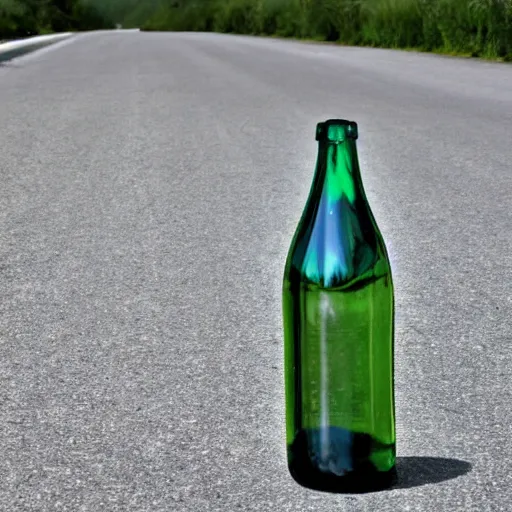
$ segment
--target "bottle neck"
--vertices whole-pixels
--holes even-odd
[[[360,174],[359,164],[357,155],[356,140],[347,137],[343,142],[335,142],[323,140],[319,142],[317,163],[315,177],[315,187],[321,187],[318,191],[327,199],[328,203],[332,204],[342,200],[352,204],[361,199],[365,199],[364,191]]]

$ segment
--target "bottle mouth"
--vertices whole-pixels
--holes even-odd
[[[346,138],[357,139],[358,137],[358,128],[356,122],[342,119],[331,119],[318,123],[316,129],[316,140],[318,141],[343,142]]]

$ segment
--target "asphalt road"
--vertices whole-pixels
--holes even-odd
[[[342,512],[441,511],[508,512],[512,510],[511,443],[512,354],[512,66],[408,53],[209,34],[112,33],[85,34],[0,66],[0,511]],[[396,290],[396,373],[399,485],[395,490],[359,496],[319,493],[300,488],[288,474],[285,461],[281,294],[281,280],[287,249],[309,190],[316,152],[315,123],[335,116],[359,122],[359,153],[367,195],[390,250]]]

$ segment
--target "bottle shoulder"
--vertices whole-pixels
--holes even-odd
[[[320,235],[315,236],[315,229],[308,229],[304,222],[298,226],[289,251],[286,263],[284,279],[289,282],[299,282],[317,287],[329,289],[356,289],[383,278],[392,283],[391,267],[383,238],[376,224],[372,222],[363,229],[356,231],[352,229],[340,229],[334,232],[329,232],[323,229]]]
[[[377,255],[372,261],[368,261],[366,265],[360,265],[354,264],[352,268],[352,272],[345,274],[337,273],[329,275],[325,272],[310,272],[307,266],[291,259],[287,263],[284,277],[284,281],[287,285],[295,287],[299,285],[316,289],[326,289],[336,291],[355,291],[363,288],[377,281],[383,280],[388,284],[392,286],[392,279],[391,268],[388,259],[383,255]]]

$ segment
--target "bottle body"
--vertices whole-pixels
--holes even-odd
[[[318,161],[312,188],[288,255],[283,284],[283,312],[285,347],[286,422],[289,468],[292,475],[300,484],[319,489],[355,492],[385,487],[392,483],[395,475],[395,439],[393,359],[394,351],[394,301],[391,271],[384,243],[367,202],[361,182],[355,144],[357,125],[345,121],[334,120],[319,124],[320,136]]]

